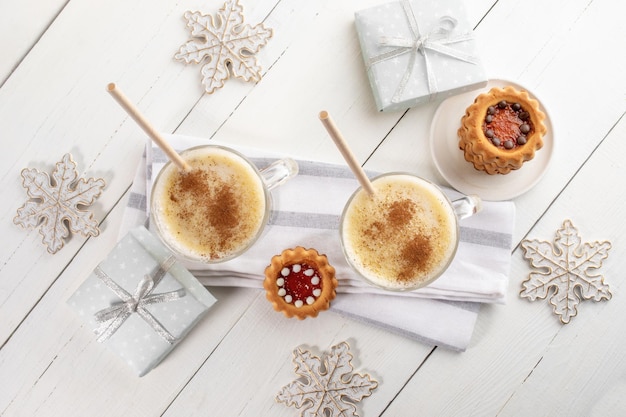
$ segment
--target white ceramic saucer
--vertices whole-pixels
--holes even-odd
[[[483,200],[498,201],[512,199],[526,192],[539,182],[548,169],[554,150],[554,132],[550,117],[544,105],[531,91],[515,82],[497,79],[489,81],[486,87],[454,96],[442,102],[436,111],[431,125],[430,138],[430,145],[432,157],[435,165],[442,176],[452,187],[465,194],[478,194]],[[505,175],[490,175],[482,171],[476,170],[470,162],[464,160],[463,151],[459,149],[457,131],[460,126],[460,121],[465,111],[479,94],[486,92],[493,87],[503,87],[509,85],[521,90],[526,90],[530,96],[538,101],[541,109],[546,115],[545,124],[547,128],[547,133],[543,138],[544,144],[531,161],[526,161],[520,169]]]

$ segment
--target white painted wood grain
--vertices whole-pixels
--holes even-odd
[[[0,62],[0,86],[28,53],[33,46],[45,32],[47,28],[68,1],[66,0],[24,0],[16,2],[9,0],[1,0],[0,9],[4,11],[0,16],[0,51],[2,51],[2,58]]]
[[[0,189],[4,190],[0,211],[0,403],[0,416],[114,415],[260,415],[293,416],[297,411],[272,400],[280,388],[294,379],[290,351],[302,344],[318,353],[345,339],[353,348],[355,370],[370,373],[381,386],[358,406],[364,416],[615,415],[625,407],[626,376],[623,288],[623,216],[626,91],[626,58],[617,52],[625,46],[624,6],[619,2],[512,0],[471,2],[470,13],[488,72],[527,84],[547,105],[556,128],[557,153],[548,175],[533,190],[517,199],[516,243],[526,235],[549,240],[566,216],[572,219],[585,240],[610,239],[615,245],[603,270],[614,291],[613,299],[606,303],[583,302],[571,324],[562,327],[545,301],[532,303],[518,298],[519,284],[530,271],[519,250],[514,252],[508,305],[483,306],[470,349],[462,354],[436,349],[432,355],[428,346],[328,313],[304,322],[284,319],[257,290],[214,290],[219,301],[209,314],[157,369],[138,380],[118,358],[101,347],[64,302],[115,243],[125,198],[146,137],[104,91],[107,83],[114,80],[164,132],[174,132],[287,151],[297,156],[338,162],[342,159],[316,117],[321,109],[329,110],[363,163],[376,170],[407,169],[438,180],[438,174],[424,149],[435,103],[393,115],[375,112],[353,25],[353,12],[384,0],[301,2],[295,0],[244,2],[246,22],[264,22],[276,31],[259,56],[265,77],[257,85],[232,78],[217,94],[205,95],[199,82],[200,67],[173,61],[173,54],[189,37],[182,14],[187,10],[215,11],[224,2],[123,0],[71,0],[52,21],[65,2],[0,2],[0,23],[39,10],[18,29],[22,34],[14,42],[3,34],[14,32],[10,25],[0,25],[0,49],[11,48],[0,68],[0,79],[20,63],[0,89]],[[36,232],[27,233],[11,223],[16,210],[26,199],[18,174],[26,166],[50,171],[55,163],[65,152],[72,151],[83,175],[106,178],[108,188],[93,208],[103,230],[98,238],[74,237],[58,255],[47,255]]]
[[[251,306],[247,313],[226,337],[195,377],[167,411],[166,416],[203,416],[209,410],[218,415],[256,416],[260,415],[293,416],[298,410],[275,401],[275,397],[283,386],[299,378],[295,373],[292,352],[298,347],[309,350],[318,357],[334,345],[344,341],[349,342],[354,358],[352,362],[355,372],[366,373],[380,383],[373,396],[365,399],[358,405],[365,415],[378,415],[430,351],[428,347],[341,317],[332,312],[321,313],[316,319],[300,321],[286,318],[280,313],[274,312],[262,293]]]

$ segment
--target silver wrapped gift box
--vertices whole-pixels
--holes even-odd
[[[69,304],[96,334],[97,339],[120,356],[139,376],[143,376],[156,366],[199,321],[216,300],[198,280],[177,261],[161,242],[142,226],[130,231],[100,263],[68,300]]]
[[[485,86],[487,82],[487,76],[480,59],[471,27],[465,13],[464,5],[461,0],[402,0],[372,7],[355,13],[355,23],[367,72],[378,111],[397,111]]]

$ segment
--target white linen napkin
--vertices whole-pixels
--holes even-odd
[[[186,264],[190,271],[206,286],[234,286],[262,288],[263,273],[272,256],[287,248],[298,246],[313,248],[327,255],[336,272],[339,283],[337,298],[332,302],[331,310],[380,326],[430,344],[459,350],[465,350],[470,341],[480,302],[504,303],[507,286],[515,211],[513,202],[484,202],[482,212],[461,222],[461,240],[455,259],[443,276],[427,287],[413,292],[392,293],[362,282],[351,269],[343,257],[338,234],[339,217],[347,200],[359,185],[348,167],[318,162],[297,160],[300,173],[284,185],[272,190],[273,209],[269,224],[262,236],[246,253],[235,259],[217,264]],[[147,224],[149,205],[149,193],[153,179],[167,160],[161,150],[150,144],[140,164],[131,190],[120,233],[137,224]],[[279,157],[264,150],[236,147],[262,169]],[[176,135],[163,135],[178,150],[216,141]],[[453,199],[460,195],[454,191],[443,189]]]

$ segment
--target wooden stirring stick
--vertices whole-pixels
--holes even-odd
[[[346,161],[348,165],[355,175],[357,179],[363,188],[368,194],[373,195],[375,192],[373,187],[369,179],[351,151],[342,135],[327,111],[321,111],[319,114],[319,118],[333,140]]]
[[[190,169],[189,166],[180,156],[175,150],[162,136],[140,112],[137,108],[116,85],[115,83],[109,83],[107,87],[108,91],[118,103],[135,121],[145,132],[159,147],[174,164],[180,169],[186,171]]]

